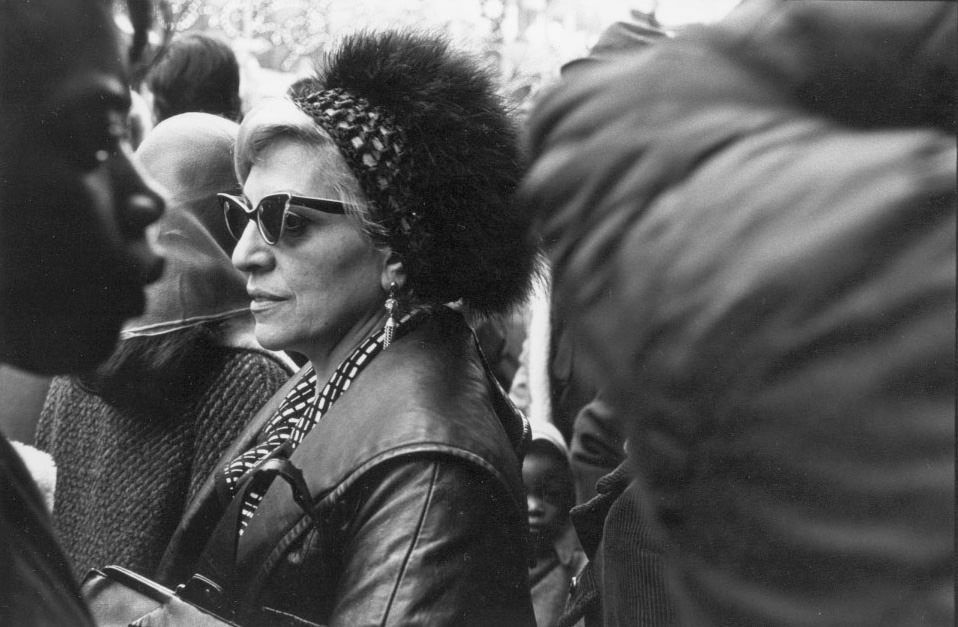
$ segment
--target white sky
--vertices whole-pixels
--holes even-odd
[[[656,16],[664,26],[675,26],[691,23],[708,23],[719,19],[731,10],[741,0],[660,0],[656,3],[652,0],[636,0],[630,3],[633,8],[645,10],[657,3]]]

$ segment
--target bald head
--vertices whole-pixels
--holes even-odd
[[[136,152],[137,159],[151,177],[165,189],[170,206],[178,206],[198,219],[225,251],[231,252],[235,242],[226,230],[223,215],[214,195],[219,192],[235,192],[240,189],[234,171],[233,157],[238,125],[221,117],[203,113],[185,113],[163,120],[148,134]]]

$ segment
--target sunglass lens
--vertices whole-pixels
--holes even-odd
[[[230,233],[236,240],[240,239],[249,221],[249,217],[243,207],[240,206],[230,199],[221,199],[227,228]]]
[[[268,243],[275,244],[279,239],[281,235],[287,198],[283,196],[278,195],[276,196],[268,196],[262,199],[259,208],[259,218],[261,227],[264,235]]]

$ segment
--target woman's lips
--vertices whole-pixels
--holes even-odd
[[[281,301],[271,300],[252,300],[250,304],[250,310],[253,314],[264,312],[272,308],[277,305]]]
[[[263,312],[274,307],[286,299],[279,296],[265,292],[255,290],[247,292],[250,298],[250,311],[253,313]]]

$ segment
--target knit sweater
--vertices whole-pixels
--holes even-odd
[[[224,450],[254,414],[291,375],[287,367],[266,353],[247,349],[218,348],[224,352],[222,366],[198,396],[185,405],[182,415],[153,419],[110,405],[72,378],[60,377],[53,380],[38,423],[37,446],[52,453],[58,467],[54,521],[62,546],[72,560],[79,578],[91,568],[116,563],[151,577],[187,503]]]

